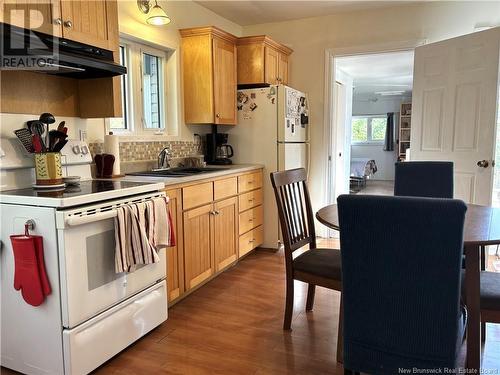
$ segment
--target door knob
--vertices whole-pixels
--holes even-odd
[[[54,24],[57,25],[62,25],[62,20],[61,18],[57,18],[54,20]]]
[[[69,20],[68,20],[64,22],[64,26],[68,28],[71,28],[72,26],[72,22]]]
[[[486,160],[481,160],[477,162],[477,166],[483,168],[487,168],[489,166],[489,162]]]

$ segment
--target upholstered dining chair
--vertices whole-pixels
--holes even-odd
[[[480,272],[480,305],[481,327],[481,338],[483,342],[486,341],[486,323],[491,323],[500,324],[500,273],[485,271]],[[465,273],[462,273],[462,297],[467,304],[464,285]]]
[[[294,300],[294,280],[299,280],[309,284],[306,303],[306,312],[313,309],[315,290],[315,285],[341,291],[341,258],[339,249],[317,248],[313,214],[309,195],[306,183],[307,174],[304,168],[290,170],[271,173],[270,177],[275,195],[283,240],[286,272],[286,292],[285,311],[283,328],[287,330],[291,329]],[[293,253],[307,245],[310,246],[308,250],[295,257]],[[337,355],[341,347],[338,345]],[[339,329],[339,338],[342,333]]]
[[[395,171],[394,196],[434,197],[432,198],[453,198],[454,184],[454,167],[453,162],[443,161],[410,161],[408,162],[399,162],[395,163]],[[481,269],[486,270],[486,249],[483,245],[481,248]]]
[[[453,162],[439,161],[410,161],[406,162],[399,162],[395,163],[395,171],[394,196],[412,196],[423,197],[446,198],[453,198],[453,190],[454,186],[453,173]]]
[[[359,372],[374,374],[399,374],[402,368],[413,369],[455,368],[459,350],[462,345],[466,319],[465,309],[460,306],[460,286],[461,258],[463,250],[463,233],[466,205],[460,200],[407,197],[341,195],[338,200],[342,266],[343,329],[344,368],[346,373]]]

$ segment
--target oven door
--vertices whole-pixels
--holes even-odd
[[[166,255],[163,249],[159,251],[160,262],[153,264],[140,266],[132,273],[115,273],[115,247],[114,218],[116,214],[116,206],[149,199],[153,196],[159,196],[164,193],[157,193],[117,201],[107,202],[100,205],[87,206],[58,212],[57,217],[62,309],[63,327],[72,328],[116,304],[166,278]]]

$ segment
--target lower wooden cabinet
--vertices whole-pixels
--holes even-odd
[[[216,203],[214,205],[215,210],[214,221],[214,229],[213,233],[214,237],[214,250],[216,270],[217,272],[222,270],[235,262],[238,258],[238,251],[237,234],[238,230],[237,226],[238,214],[238,204],[237,197],[233,197]]]
[[[184,291],[184,282],[183,267],[184,263],[183,244],[183,223],[182,210],[181,189],[166,190],[166,193],[169,198],[169,208],[172,220],[172,224],[174,228],[174,233],[176,242],[175,246],[166,248],[167,256],[167,282],[168,302],[171,302],[177,299]]]
[[[262,171],[253,171],[230,176],[176,186],[165,191],[170,200],[169,206],[176,233],[176,246],[167,249],[167,278],[168,300],[170,305],[218,274],[237,262],[239,258],[259,246],[263,242],[262,209]]]
[[[212,237],[212,229],[213,203],[184,212],[184,263],[185,289],[188,290],[193,288],[207,279],[214,273],[214,269]]]

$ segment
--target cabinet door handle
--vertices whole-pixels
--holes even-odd
[[[218,210],[216,210],[215,213],[216,215],[220,215],[222,213]]]
[[[249,240],[249,243],[253,243],[255,240],[256,239],[253,239]]]
[[[210,214],[215,216],[216,215],[215,211],[211,211],[209,212]]]
[[[248,202],[251,203],[255,200],[253,199],[248,199]]]
[[[62,19],[60,18],[55,18],[57,19],[53,19],[55,20],[53,21],[55,25],[62,25]]]
[[[217,113],[216,116],[216,118],[220,118],[221,117],[219,113]]]
[[[71,21],[69,20],[68,20],[64,22],[64,26],[67,28],[71,28],[73,26]]]
[[[250,217],[249,222],[253,222],[253,218],[251,218]]]

